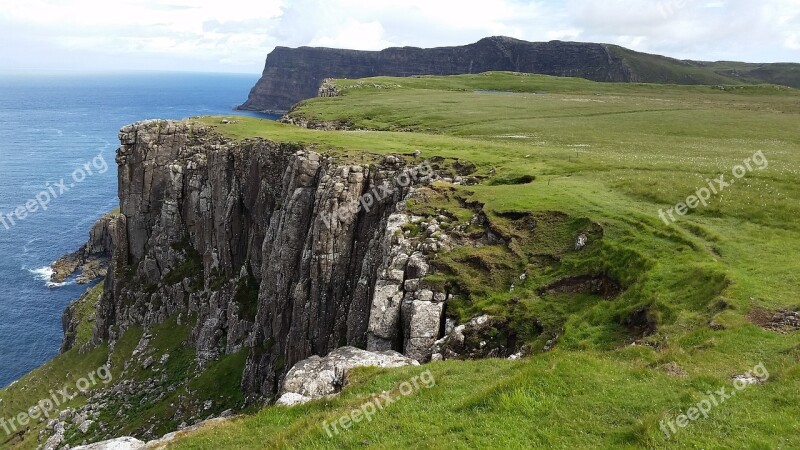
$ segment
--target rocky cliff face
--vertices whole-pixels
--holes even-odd
[[[181,122],[149,121],[126,127],[119,133],[122,144],[118,154],[121,214],[115,218],[114,252],[103,298],[98,305],[95,340],[115,340],[131,324],[153,325],[174,316],[193,325],[192,341],[201,365],[217,357],[244,350],[249,354],[242,387],[254,400],[278,393],[283,376],[295,363],[313,355],[323,355],[343,345],[382,350],[393,349],[423,360],[430,357],[433,342],[438,339],[446,295],[424,289],[421,279],[428,272],[425,256],[398,231],[409,218],[397,209],[414,187],[394,182],[400,174],[422,183],[426,179],[398,157],[377,157],[363,163],[350,164],[289,144],[278,144],[263,140],[228,141],[206,129]],[[370,208],[355,208],[365,192],[379,193]]]
[[[637,81],[636,77],[618,56],[601,44],[562,42],[534,43],[503,37],[491,37],[466,46],[425,49],[409,47],[388,49],[377,52],[305,47],[294,49],[279,47],[269,54],[262,77],[251,91],[248,99],[240,109],[261,111],[285,111],[301,100],[317,96],[320,86],[325,78],[360,78],[377,76],[447,75],[477,73],[489,71],[511,71],[586,78],[597,81],[622,82]]]

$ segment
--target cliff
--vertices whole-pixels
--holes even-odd
[[[248,100],[239,108],[247,110],[286,110],[301,100],[317,96],[322,81],[326,78],[360,78],[376,76],[450,75],[498,71],[512,71],[578,77],[599,81],[637,81],[621,59],[613,55],[606,45],[564,42],[533,43],[504,37],[491,37],[466,46],[425,49],[411,47],[391,48],[377,52],[305,47],[294,49],[278,47],[268,56],[262,77],[251,91]]]
[[[239,109],[257,111],[286,111],[299,101],[317,96],[322,82],[326,78],[361,78],[379,76],[401,76],[475,74],[490,71],[508,71],[570,77],[578,77],[601,82],[633,82],[687,84],[751,84],[771,83],[800,88],[800,64],[759,64],[687,61],[637,52],[614,45],[555,41],[547,42],[530,42],[504,37],[489,37],[470,45],[425,49],[411,47],[391,48],[380,51],[360,51],[339,49],[302,47],[294,49],[279,46],[268,55],[262,77],[252,89],[247,100]]]
[[[401,174],[423,183],[424,179],[400,157],[374,157],[362,163],[347,163],[292,144],[279,144],[264,140],[230,141],[202,127],[181,122],[149,121],[126,127],[119,133],[122,145],[118,152],[120,213],[117,217],[114,253],[103,297],[98,305],[94,340],[117,340],[130,325],[152,326],[177,315],[179,323],[192,323],[191,343],[201,366],[222,355],[244,351],[248,353],[242,388],[253,399],[277,394],[283,376],[295,363],[312,355],[323,355],[343,345],[379,350],[394,349],[424,360],[430,358],[433,342],[439,338],[445,294],[423,289],[419,283],[429,270],[423,254],[397,231],[409,218],[397,209],[413,188],[392,183]],[[382,192],[368,208],[356,208],[365,192]],[[415,280],[413,289],[402,287],[410,278]]]

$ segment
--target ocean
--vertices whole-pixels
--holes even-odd
[[[58,285],[49,284],[49,265],[61,256],[75,250],[87,240],[90,227],[100,217],[118,206],[115,154],[118,144],[117,131],[126,124],[151,118],[174,119],[213,114],[243,114],[270,117],[253,113],[234,112],[232,107],[245,101],[259,75],[162,73],[113,74],[54,74],[0,73],[0,387],[7,385],[57,355],[62,337],[61,316],[69,302],[79,297],[89,287],[69,281]]]

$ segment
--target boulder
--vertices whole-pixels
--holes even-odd
[[[325,357],[313,356],[296,364],[286,375],[283,386],[281,399],[283,404],[298,404],[314,399],[338,393],[345,384],[347,374],[352,368],[369,366],[391,368],[420,364],[418,362],[393,351],[371,352],[352,347],[343,347],[333,351]]]
[[[404,302],[402,312],[405,332],[404,341],[404,353],[409,357],[421,361],[426,362],[431,358],[432,348],[438,337],[444,310],[444,303],[432,303],[433,291],[426,290],[420,292],[429,294],[422,296],[425,300],[414,300]]]

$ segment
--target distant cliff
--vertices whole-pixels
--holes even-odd
[[[641,82],[687,84],[712,84],[771,83],[800,87],[800,64],[786,64],[705,63],[679,60],[636,52],[615,45],[553,41],[545,43],[535,43],[504,37],[490,37],[466,46],[425,49],[411,47],[391,48],[380,51],[362,51],[304,47],[293,49],[279,46],[268,55],[262,77],[252,89],[247,100],[239,109],[258,111],[285,111],[301,100],[315,97],[324,78],[361,78],[378,76],[450,75],[499,71],[510,71],[582,78],[603,82]]]
[[[604,45],[565,42],[533,43],[502,37],[492,37],[467,46],[425,49],[409,47],[391,48],[377,52],[305,47],[294,49],[278,47],[268,56],[263,76],[252,90],[248,99],[240,108],[250,110],[286,110],[300,100],[316,96],[322,80],[326,78],[360,78],[376,76],[448,75],[494,71],[515,71],[579,77],[600,81],[633,81],[632,75],[621,60],[617,58]]]

